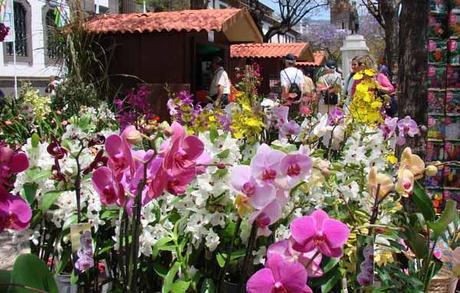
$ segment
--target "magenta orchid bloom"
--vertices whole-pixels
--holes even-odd
[[[105,205],[111,205],[115,203],[122,207],[125,202],[125,194],[124,189],[121,183],[116,178],[111,169],[104,166],[97,169],[93,172],[92,181],[94,187],[97,192],[100,196],[101,203]]]
[[[385,139],[388,139],[394,135],[397,125],[398,119],[397,117],[393,118],[389,117],[386,117],[384,123],[385,124],[380,125],[380,129],[383,133]]]
[[[341,257],[343,245],[347,242],[350,231],[347,225],[337,220],[330,218],[327,213],[321,210],[317,210],[309,216],[300,217],[293,220],[290,226],[293,242],[294,240],[293,248],[298,251],[303,252],[309,252],[317,248],[323,255],[330,257]]]
[[[26,170],[29,166],[29,162],[26,154],[21,152],[16,152],[7,146],[0,145],[0,186],[2,186],[7,190],[12,189],[13,185],[12,179],[16,174]]]
[[[267,251],[267,258],[271,258],[275,254],[281,255],[285,259],[292,262],[299,262],[304,265],[310,265],[306,268],[309,277],[321,277],[323,274],[320,264],[321,266],[322,254],[316,255],[317,250],[315,249],[309,252],[305,253],[299,252],[293,249],[291,241],[287,240],[282,240],[270,245]],[[313,256],[315,258],[312,260]]]
[[[411,116],[406,116],[406,117],[400,120],[399,121],[397,125],[398,126],[399,134],[397,142],[399,146],[405,144],[405,137],[408,136],[413,137],[420,134],[417,124],[414,120],[409,117]]]
[[[343,123],[344,119],[345,116],[343,111],[338,107],[334,107],[334,109],[329,112],[328,115],[328,120],[327,124],[330,126],[338,125],[342,123]]]
[[[2,187],[0,185],[0,233],[5,229],[11,229],[19,231],[26,229],[29,225],[30,221],[32,217],[32,211],[29,205],[24,199],[19,196],[15,196],[8,192]]]
[[[173,130],[173,136],[171,140],[169,148],[165,151],[163,167],[167,170],[170,176],[175,176],[183,172],[187,169],[196,167],[196,161],[202,154],[204,150],[204,144],[197,136],[186,136],[184,128],[179,123],[175,122],[170,126]]]
[[[266,262],[266,267],[253,274],[247,283],[246,289],[248,293],[309,293],[313,291],[306,285],[308,276],[307,277],[307,272],[302,264],[286,260],[281,256],[277,254],[273,254]]]
[[[271,149],[268,145],[262,144],[259,148],[256,154],[252,160],[250,165],[252,170],[253,175],[257,181],[263,184],[273,183],[275,179],[281,175],[279,169],[281,160],[286,156],[283,152]]]
[[[131,147],[125,139],[118,135],[110,135],[106,140],[105,144],[105,148],[109,156],[108,164],[109,168],[113,171],[114,175],[118,178],[126,171],[134,172],[134,167],[133,160],[131,152]]]

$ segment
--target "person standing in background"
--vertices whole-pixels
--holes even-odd
[[[309,115],[314,111],[317,106],[315,103],[316,92],[315,91],[315,85],[312,79],[308,74],[309,73],[305,72],[304,77],[304,85],[302,91],[302,98],[300,106],[300,113],[303,115]]]
[[[342,90],[342,96],[346,101],[343,102],[347,103],[351,102],[351,92],[354,80],[353,81],[353,77],[356,72],[358,67],[357,61],[358,56],[355,56],[351,61],[351,68],[350,73],[346,79]]]
[[[302,96],[302,89],[303,89],[305,80],[303,72],[296,67],[296,57],[292,54],[286,55],[284,60],[285,64],[285,68],[280,72],[281,92],[282,103],[285,105],[290,107],[290,117],[296,117],[298,110],[298,104],[300,103]]]
[[[214,102],[216,106],[224,106],[228,104],[228,98],[230,94],[231,83],[227,73],[223,67],[223,58],[216,56],[212,60],[211,68],[213,72],[213,77],[210,86],[209,95]]]
[[[323,113],[328,113],[335,108],[338,103],[341,90],[342,79],[340,74],[336,70],[336,63],[332,60],[328,60],[324,67],[324,74],[318,79],[317,84],[317,90],[320,95],[318,103],[318,112]]]

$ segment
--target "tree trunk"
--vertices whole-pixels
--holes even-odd
[[[427,58],[427,34],[428,12],[429,7],[428,0],[402,0],[402,10],[400,20],[400,40],[399,45],[400,49],[399,70],[399,84],[398,107],[399,117],[411,116],[419,124],[427,125],[427,92],[426,77],[428,65]],[[421,140],[409,143],[413,146],[417,148],[421,146]]]
[[[391,71],[394,64],[398,62],[399,40],[399,34],[398,11],[398,6],[392,1],[385,0],[387,1],[381,1],[379,2],[381,14],[385,24],[385,61]]]

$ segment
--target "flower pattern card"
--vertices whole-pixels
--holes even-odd
[[[430,39],[428,42],[428,50],[429,62],[432,63],[446,63],[447,61],[447,42],[442,40],[436,40]]]
[[[459,140],[460,138],[460,117],[458,116],[447,116],[449,117],[445,117],[445,122],[444,135],[446,140]]]
[[[436,13],[446,13],[448,8],[447,5],[447,1],[445,0],[431,0],[429,1],[430,7],[430,11]]]
[[[448,165],[444,167],[444,185],[445,187],[456,188],[460,188],[460,167],[450,166]]]
[[[452,37],[460,37],[460,10],[452,10],[450,14],[448,19],[449,31]],[[436,29],[436,25],[434,29],[433,27],[434,31]],[[431,30],[430,27],[429,30]]]
[[[460,67],[454,66],[448,66],[447,69],[447,87],[450,88],[460,88]]]
[[[429,65],[428,68],[427,75],[428,87],[431,88],[445,88],[446,82],[446,67],[442,66]]]
[[[447,27],[447,15],[445,14],[430,14],[429,16],[428,31],[428,37],[431,38],[438,38],[443,39],[447,37],[448,30]]]
[[[460,10],[460,0],[450,0],[451,4],[451,8],[456,10]]]
[[[427,162],[442,160],[444,159],[444,147],[442,142],[430,141],[428,141],[426,145],[426,156],[425,158]]]
[[[448,90],[446,94],[446,111],[448,115],[455,115],[460,114],[460,90]]]
[[[428,113],[433,114],[443,115],[444,113],[445,98],[446,94],[444,91],[438,91],[430,90],[427,97],[428,101]]]
[[[443,139],[444,137],[445,130],[444,119],[442,116],[429,116],[428,119],[428,133],[427,135],[429,139]]]
[[[445,158],[444,159],[448,161],[460,161],[460,142],[449,142],[449,141],[445,143],[444,148],[444,154]]]
[[[460,65],[460,39],[450,39],[448,42],[447,46],[449,53],[449,64],[452,65]]]

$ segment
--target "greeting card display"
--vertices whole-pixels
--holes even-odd
[[[444,158],[445,160],[450,161],[460,161],[460,142],[453,142],[447,141],[444,146]],[[443,160],[444,159],[439,159],[439,160]]]
[[[427,162],[434,161],[439,161],[444,160],[444,146],[442,142],[432,141],[428,141],[426,145],[426,157],[425,157]]]
[[[446,140],[459,140],[460,138],[460,117],[458,116],[447,116],[449,117],[445,117],[445,121],[444,136]]]
[[[446,94],[446,111],[448,115],[456,115],[460,114],[460,90],[448,90]]]
[[[460,37],[460,10],[452,10],[452,11],[449,15],[448,21],[449,31],[451,35],[451,37]]]
[[[436,210],[437,212],[441,212],[441,211],[443,207],[444,197],[444,193],[443,189],[429,189],[428,188],[427,193],[432,200],[433,206]]]
[[[428,87],[431,88],[445,88],[446,86],[446,67],[444,66],[429,65],[428,67],[427,76]]]
[[[460,188],[460,167],[450,166],[448,165],[444,167],[444,185],[445,187],[454,188]]]
[[[454,65],[460,65],[460,39],[450,39],[447,46],[449,53],[449,64]]]
[[[460,0],[450,0],[452,9],[457,10],[457,9],[460,10]]]
[[[428,45],[428,50],[429,62],[432,63],[442,63],[442,64],[447,62],[447,42],[443,40],[429,40]]]
[[[441,116],[429,116],[428,119],[428,132],[427,137],[430,139],[436,139],[443,140],[445,131],[444,126],[444,118]]]
[[[440,91],[430,90],[427,97],[428,103],[428,113],[433,114],[437,114],[442,115],[444,114],[445,106],[444,108],[445,102],[445,98],[446,94],[445,91]]]
[[[448,33],[447,22],[447,15],[445,14],[430,14],[429,16],[428,31],[428,37],[430,38],[434,38],[445,39]]]
[[[460,67],[456,66],[448,66],[447,71],[447,87],[450,88],[460,88]]]

